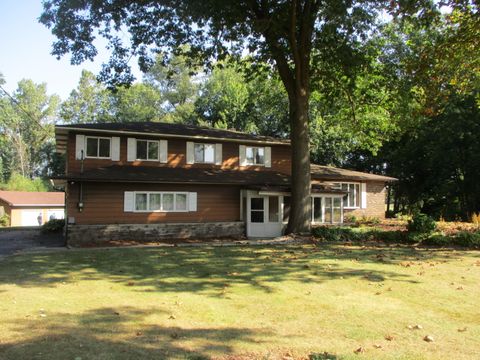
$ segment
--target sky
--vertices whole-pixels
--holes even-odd
[[[64,101],[73,89],[77,87],[82,69],[86,69],[98,75],[102,63],[108,59],[108,52],[102,47],[97,47],[99,53],[93,63],[89,61],[77,66],[70,64],[70,58],[68,54],[59,60],[51,54],[52,44],[55,38],[47,28],[38,22],[42,9],[41,0],[0,0],[0,71],[6,81],[4,88],[11,93],[15,91],[18,82],[23,79],[31,79],[36,83],[47,83],[47,94],[58,94]],[[132,69],[137,78],[142,75],[138,69]]]

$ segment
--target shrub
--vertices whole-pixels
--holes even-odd
[[[10,222],[10,220],[9,215],[5,213],[5,214],[0,217],[0,227],[4,227],[9,226]]]
[[[357,222],[357,219],[355,215],[346,215],[344,218],[345,223],[354,224],[358,223]]]
[[[425,214],[421,213],[415,213],[412,218],[412,220],[408,220],[407,230],[412,233],[427,234],[431,234],[436,228],[436,224],[433,218]]]
[[[422,240],[422,244],[432,246],[438,246],[440,247],[451,246],[453,243],[452,237],[444,235],[445,234],[434,234]]]
[[[480,248],[480,233],[476,232],[472,233],[473,232],[460,232],[453,238],[453,242],[455,246],[456,245],[463,247],[476,248]]]
[[[42,226],[42,232],[47,233],[57,232],[61,232],[63,229],[65,224],[65,220],[63,219],[51,219]]]
[[[381,222],[379,218],[377,217],[362,216],[362,217],[358,222],[362,224],[366,224],[377,225]]]

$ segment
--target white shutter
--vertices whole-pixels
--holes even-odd
[[[239,160],[240,166],[245,166],[246,164],[246,146],[244,145],[240,145],[239,148]]]
[[[112,153],[111,157],[112,161],[119,161],[120,159],[120,137],[112,137]]]
[[[362,182],[360,188],[361,186],[361,208],[367,208],[367,194],[366,185],[368,185],[364,182]]]
[[[83,135],[76,135],[75,154],[76,154],[75,157],[77,160],[81,160],[82,158],[82,151],[83,153],[83,158],[85,158],[85,136]]]
[[[166,140],[160,140],[159,145],[159,149],[160,153],[159,157],[159,161],[163,163],[167,163],[168,157],[168,141]]]
[[[134,210],[134,192],[131,192],[127,191],[125,192],[124,193],[124,212],[133,212]]]
[[[265,167],[271,167],[271,147],[265,147],[264,150],[264,163]]]
[[[217,165],[221,165],[222,163],[223,158],[222,157],[222,144],[215,144],[215,164]]]
[[[188,206],[189,211],[193,212],[197,211],[197,193],[195,192],[190,192],[188,197],[188,201],[189,207]]]
[[[136,157],[136,139],[134,138],[128,138],[127,143],[127,161],[135,161]]]
[[[194,143],[192,142],[187,142],[186,145],[186,163],[189,164],[193,164],[194,162]]]

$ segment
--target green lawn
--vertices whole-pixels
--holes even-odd
[[[307,358],[309,354],[329,352],[331,359],[474,359],[480,356],[480,252],[447,251],[389,247],[359,247],[336,245],[323,245],[318,248],[307,245],[283,247],[173,248],[133,248],[68,251],[19,255],[0,260],[0,359],[188,359],[235,356],[230,358],[262,359]],[[422,340],[427,335],[433,336],[433,343]],[[409,325],[421,325],[422,329],[408,329]],[[361,346],[365,352],[354,353]]]

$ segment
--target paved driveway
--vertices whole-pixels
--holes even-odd
[[[21,250],[35,248],[42,248],[61,247],[66,245],[63,237],[61,234],[41,234],[40,230],[34,229],[30,229],[26,230],[0,230],[0,258],[14,253]]]

